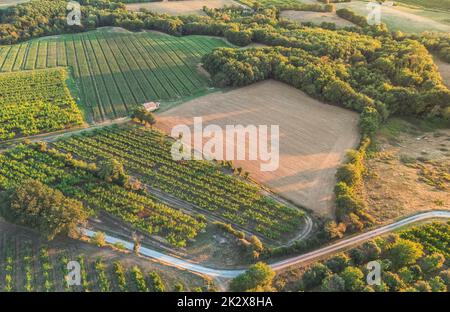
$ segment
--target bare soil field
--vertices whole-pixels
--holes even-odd
[[[335,23],[337,27],[355,26],[354,24],[348,21],[337,16],[335,12],[321,12],[299,11],[288,10],[280,12],[281,17],[289,19],[298,22],[311,22],[318,25],[324,22]]]
[[[408,122],[398,119],[394,119],[385,126],[377,137],[378,150],[373,157],[369,158],[367,162],[367,175],[365,179],[365,196],[370,214],[375,217],[380,224],[405,215],[413,214],[417,212],[436,209],[450,209],[450,129],[443,129],[426,132]]]
[[[232,0],[186,0],[184,1],[177,1],[155,2],[141,3],[127,4],[126,8],[131,11],[138,11],[142,8],[160,13],[164,13],[172,15],[189,15],[194,14],[205,15],[202,9],[205,5],[209,8],[221,8],[225,6],[229,6],[234,5],[239,6],[240,4]]]
[[[280,125],[280,158],[278,170],[264,172],[260,170],[261,161],[242,160],[233,162],[235,167],[242,167],[256,181],[269,187],[283,197],[297,204],[308,208],[321,215],[333,216],[333,191],[336,169],[343,159],[346,150],[355,147],[359,140],[358,129],[358,114],[339,107],[324,104],[311,98],[301,91],[280,82],[268,80],[250,86],[221,93],[215,93],[190,101],[158,115],[157,127],[169,134],[175,125],[185,124],[193,128],[193,117],[203,117],[203,127],[210,124],[218,125],[224,129],[226,125]],[[248,143],[245,150],[248,154]]]
[[[436,56],[433,57],[435,63],[437,66],[442,77],[444,82],[449,89],[450,87],[450,64],[443,61]]]

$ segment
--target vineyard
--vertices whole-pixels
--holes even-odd
[[[2,229],[0,237],[0,292],[88,292],[168,291],[173,291],[177,285],[181,284],[189,289],[202,290],[208,290],[209,282],[200,277],[173,269],[166,269],[162,272],[158,266],[147,260],[128,261],[130,257],[111,250],[98,251],[95,246],[80,242],[65,242],[65,247],[44,244],[32,237],[33,234],[20,230],[8,230]],[[76,261],[80,264],[81,272],[81,285],[68,286],[66,282],[66,277],[69,272],[67,265],[69,261]]]
[[[79,136],[73,136],[67,139],[58,141],[52,144],[58,149],[90,162],[94,161],[100,156],[113,157],[121,162],[129,172],[137,176],[140,180],[148,185],[194,205],[202,212],[212,213],[234,223],[259,233],[267,238],[276,239],[280,238],[284,235],[297,231],[305,212],[288,207],[262,195],[259,188],[229,174],[224,174],[225,168],[216,164],[203,161],[178,162],[173,160],[171,154],[172,141],[159,132],[129,127],[110,127]]]
[[[66,84],[67,74],[64,69],[51,69],[47,70],[39,70],[8,73],[4,73],[0,74],[0,140],[11,139],[17,136],[27,136],[44,132],[48,132],[68,128],[82,123],[83,119],[81,113]]]
[[[0,47],[0,71],[6,72],[70,66],[80,91],[80,96],[90,118],[95,122],[125,116],[137,105],[152,100],[170,100],[192,95],[207,89],[208,83],[205,77],[197,72],[197,66],[202,56],[217,47],[225,46],[224,40],[198,36],[192,36],[180,38],[151,32],[132,33],[109,30],[98,30],[86,33],[43,38],[9,46]]]
[[[85,205],[96,212],[106,212],[149,235],[157,235],[166,239],[168,243],[174,246],[182,247],[186,245],[187,240],[195,238],[199,231],[203,229],[206,225],[202,218],[196,218],[164,205],[148,193],[130,190],[112,183],[108,183],[96,177],[95,173],[95,164],[85,165],[79,165],[75,162],[71,162],[71,155],[58,153],[54,150],[48,150],[37,145],[22,145],[18,147],[0,155],[0,190],[10,189],[25,180],[31,178],[42,182],[61,191],[67,196],[83,201]]]

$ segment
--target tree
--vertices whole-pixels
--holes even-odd
[[[336,292],[340,292],[345,291],[345,283],[344,279],[337,274],[333,274],[333,275],[328,276],[323,280],[322,285],[322,289],[325,291]]]
[[[345,254],[339,254],[329,259],[325,262],[326,266],[334,273],[339,273],[345,269],[348,266],[349,262],[349,257]]]
[[[307,290],[317,286],[321,284],[324,278],[325,278],[332,273],[331,272],[324,264],[320,263],[315,263],[303,274],[302,281],[303,286],[305,290]]]
[[[250,267],[246,272],[238,276],[231,281],[230,286],[230,291],[273,291],[272,284],[273,279],[275,276],[275,272],[266,264],[262,262],[258,262]]]
[[[91,242],[97,246],[100,247],[102,247],[106,245],[105,234],[106,233],[100,232],[96,232],[92,238],[91,237]]]
[[[417,260],[419,258],[423,255],[423,247],[421,244],[407,240],[403,239],[399,239],[388,247],[387,254],[388,252],[388,258],[391,260],[394,267],[399,268],[408,265],[414,264]]]
[[[360,291],[362,290],[364,286],[363,279],[364,275],[360,269],[356,267],[348,266],[350,267],[345,268],[343,272],[339,276],[344,280],[345,284],[345,290],[348,291]]]
[[[422,280],[415,283],[414,286],[417,290],[417,291],[422,292],[431,292],[432,290],[430,284],[427,282]]]
[[[450,287],[450,269],[446,269],[448,270],[441,271],[439,274],[439,278],[440,276],[441,278],[447,286],[449,289]]]
[[[252,235],[249,240],[249,241],[252,245],[254,250],[258,252],[262,252],[264,249],[264,247],[262,243],[259,238],[254,235]]]
[[[422,261],[422,266],[423,270],[427,273],[431,273],[436,271],[440,269],[444,263],[445,261],[445,256],[440,253],[433,253],[433,254],[426,256]]]
[[[148,284],[151,291],[158,292],[163,292],[165,291],[165,287],[159,274],[155,272],[150,272],[149,275],[149,284]]]
[[[64,196],[62,192],[49,187],[36,180],[26,180],[14,189],[9,199],[9,208],[7,214],[13,222],[30,227],[39,231],[41,235],[49,240],[60,234],[63,235],[78,236],[78,226],[86,222],[88,215],[81,202]]]
[[[433,292],[445,292],[447,291],[447,287],[445,283],[441,277],[439,276],[435,276],[429,280],[429,283]]]
[[[148,111],[143,107],[139,107],[134,110],[131,115],[131,118],[138,120],[141,123],[145,123],[143,124],[148,125],[152,126],[156,123],[156,119],[153,113]]]
[[[404,282],[402,280],[399,275],[396,274],[391,272],[385,272],[383,275],[383,280],[388,286],[390,290],[390,291],[397,292],[404,288],[405,286]]]
[[[120,162],[113,158],[101,158],[99,162],[99,167],[98,176],[102,179],[108,182],[113,182],[119,185],[124,186],[128,184],[129,180],[129,176],[127,175],[123,166]]]
[[[330,239],[338,238],[342,238],[346,230],[346,227],[344,223],[340,223],[338,224],[334,221],[328,221],[325,226],[325,231]]]
[[[366,259],[371,261],[379,258],[381,254],[381,249],[377,244],[375,241],[368,241],[363,244],[362,247],[366,255]]]

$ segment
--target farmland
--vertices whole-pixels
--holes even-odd
[[[161,114],[157,126],[168,132],[175,124],[183,124],[192,125],[193,117],[202,115],[205,126],[210,123],[222,125],[235,124],[269,124],[280,125],[280,137],[284,138],[280,141],[280,165],[278,169],[272,172],[260,172],[258,161],[235,161],[235,165],[244,167],[259,182],[268,186],[282,196],[323,215],[332,215],[334,176],[337,167],[341,161],[347,149],[354,147],[358,140],[357,127],[358,119],[357,114],[341,108],[324,104],[313,99],[296,89],[276,81],[267,81],[232,91],[219,94],[212,94],[189,102]]]
[[[0,73],[0,94],[1,98],[0,109],[0,140],[11,139],[17,136],[27,136],[43,132],[47,132],[64,129],[81,124],[83,120],[81,113],[66,84],[68,77],[67,72],[62,69],[51,69],[49,70],[40,70],[5,73]]]
[[[355,26],[354,24],[337,16],[335,12],[317,12],[301,11],[285,10],[280,13],[281,17],[290,19],[294,21],[305,23],[306,22],[310,22],[318,25],[324,22],[331,23],[335,23],[337,27]]]
[[[0,71],[5,72],[69,66],[80,90],[81,102],[85,108],[88,121],[96,122],[125,116],[137,105],[152,100],[171,100],[193,95],[206,90],[208,86],[206,78],[198,73],[196,69],[202,55],[216,47],[225,45],[224,40],[194,36],[178,38],[151,32],[133,33],[115,31],[111,28],[87,33],[44,38],[10,46],[2,46],[0,52]]]
[[[217,164],[201,161],[178,162],[173,160],[171,153],[172,141],[159,132],[117,127],[112,127],[81,136],[76,136],[53,143],[53,147],[90,162],[94,161],[99,156],[107,157],[112,156],[124,164],[125,168],[143,182],[151,187],[172,195],[195,206],[199,213],[210,213],[238,225],[260,234],[264,237],[272,239],[279,239],[299,231],[304,212],[287,206],[261,194],[260,188],[223,172],[226,168]]]
[[[139,258],[133,255],[107,248],[100,249],[89,243],[64,238],[48,243],[38,238],[34,232],[14,226],[0,220],[0,292],[20,291],[25,292],[47,292],[52,291],[65,292],[146,291],[176,291],[176,285],[181,284],[185,290],[201,290],[208,291],[211,285],[209,280],[197,275],[175,269],[170,268],[148,259]],[[68,273],[67,266],[68,261],[78,261],[81,266],[81,285],[68,286],[65,281],[65,277]],[[162,281],[162,287],[155,288],[153,281],[157,275]]]
[[[195,14],[204,15],[203,8],[205,5],[209,8],[220,8],[226,6],[239,5],[239,3],[235,1],[231,0],[185,0],[183,1],[175,1],[157,2],[135,3],[131,3],[126,6],[127,9],[133,11],[138,11],[141,9],[145,9],[156,12],[174,15],[186,15]]]
[[[397,31],[397,30],[409,33],[418,33],[427,31],[450,32],[450,26],[448,18],[448,12],[446,11],[435,10],[431,11],[421,8],[411,8],[400,6],[391,7],[385,6],[381,6],[381,22],[385,23],[391,31]],[[336,3],[336,9],[347,8],[363,16],[367,16],[368,13],[367,4],[369,2],[356,0],[348,3]]]
[[[219,289],[235,291],[447,291],[450,278],[448,258],[448,224],[426,223],[449,217],[450,94],[446,73],[450,55],[446,33],[450,32],[448,13],[440,0],[430,1],[427,6],[414,7],[415,0],[382,6],[382,21],[388,25],[368,25],[367,1],[265,0],[156,1],[81,0],[81,16],[71,15],[66,0],[34,0],[0,11],[0,291],[154,291],[211,290],[211,283],[188,271],[216,277]],[[83,284],[71,289],[63,283],[70,259],[79,262]],[[384,275],[381,285],[365,284],[368,261],[378,260]],[[193,153],[181,141],[196,149]]]
[[[193,239],[206,225],[204,221],[167,206],[163,204],[151,195],[145,192],[138,192],[113,183],[109,183],[98,178],[96,174],[97,170],[95,164],[88,164],[72,161],[71,155],[64,154],[48,148],[43,145],[29,144],[31,145],[22,145],[5,153],[0,155],[0,190],[8,190],[28,179],[35,179],[63,192],[66,196],[80,200],[86,204],[86,208],[97,214],[103,212],[113,216],[132,227],[150,235],[160,236],[165,239],[167,243],[173,246],[184,247],[189,239]]]

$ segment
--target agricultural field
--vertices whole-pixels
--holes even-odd
[[[155,2],[137,3],[133,3],[127,4],[126,8],[131,11],[138,11],[141,9],[146,9],[150,11],[167,14],[174,15],[189,15],[193,14],[200,15],[206,15],[203,11],[203,7],[205,6],[209,8],[221,8],[225,6],[239,6],[240,4],[233,0],[184,0],[182,1],[175,1]]]
[[[86,33],[48,37],[0,48],[0,71],[5,72],[69,66],[79,88],[81,100],[88,121],[98,122],[128,115],[133,108],[150,100],[174,100],[200,93],[208,90],[208,80],[196,70],[202,56],[216,47],[227,45],[221,39],[198,36],[192,36],[179,38],[153,32],[130,33],[112,28],[109,28]]]
[[[427,1],[421,0],[398,0],[394,2],[410,5],[422,7],[432,9],[441,9],[450,10],[450,1],[446,0],[425,0]]]
[[[157,127],[170,132],[173,126],[179,124],[192,125],[194,116],[203,116],[204,126],[211,123],[222,126],[231,124],[280,125],[280,164],[277,170],[270,172],[261,172],[259,161],[235,161],[235,166],[243,167],[257,181],[269,187],[280,195],[301,206],[311,209],[317,214],[329,216],[333,216],[333,191],[336,168],[341,162],[347,149],[352,148],[358,143],[358,115],[348,110],[338,107],[324,104],[311,98],[301,91],[280,82],[269,80],[246,87],[222,93],[217,93],[193,100],[159,115]]]
[[[318,12],[302,11],[286,10],[281,12],[280,16],[294,21],[302,23],[309,22],[319,25],[324,22],[329,23],[335,23],[337,27],[355,26],[354,24],[348,21],[337,16],[335,12]]]
[[[165,244],[176,247],[184,247],[190,239],[194,239],[197,235],[206,225],[204,218],[191,215],[170,207],[162,203],[148,192],[131,189],[112,182],[108,182],[99,178],[97,174],[97,166],[93,164],[82,163],[72,159],[72,155],[61,153],[53,149],[48,149],[45,143],[39,144],[33,143],[26,145],[21,145],[0,154],[0,191],[9,190],[29,179],[34,179],[62,192],[65,196],[82,201],[85,205],[85,209],[95,215],[104,213],[117,219],[129,226],[130,228],[139,230],[148,235],[159,237]]]
[[[0,0],[0,9],[6,7],[11,6],[22,3],[30,1],[31,0]]]
[[[72,96],[66,83],[69,78],[67,72],[62,68],[46,70],[35,70],[7,73],[0,73],[0,141],[8,139],[12,139],[19,136],[27,136],[44,132],[49,132],[64,129],[83,124],[83,118],[81,112]]]
[[[410,292],[447,292],[450,286],[449,250],[450,240],[450,223],[437,222],[418,225],[384,237],[380,237],[344,252],[315,263],[305,268],[298,268],[279,274],[274,283],[278,290],[285,291],[331,291],[336,292],[343,291]],[[366,280],[367,269],[366,264],[370,261],[378,261],[381,265],[380,285],[367,285]]]
[[[402,216],[428,210],[449,209],[450,205],[450,180],[448,170],[450,166],[450,130],[419,122],[400,119],[393,119],[383,126],[376,138],[376,151],[372,153],[366,163],[367,171],[365,178],[365,196],[368,206],[369,213],[374,216],[378,223],[382,223],[393,220]]]
[[[408,33],[420,33],[425,31],[450,32],[450,21],[449,12],[444,10],[436,10],[430,11],[426,9],[418,8],[410,8],[402,6],[393,6],[395,7],[381,6],[381,22],[385,23],[391,31],[402,31]],[[361,1],[355,0],[348,3],[335,3],[336,9],[347,8],[360,15],[367,16],[369,12],[367,8],[368,1]]]
[[[319,3],[315,0],[257,0],[259,1],[253,0],[236,0],[239,2],[250,7],[252,7],[254,4],[256,2],[262,6],[267,6],[271,5],[276,6],[285,6],[301,4],[315,4]]]
[[[6,223],[0,219],[0,292],[54,292],[87,292],[170,291],[209,291],[213,287],[210,280],[201,276],[169,267],[152,260],[143,258],[121,251],[107,247],[99,248],[90,243],[63,238],[48,242],[39,239],[34,232]],[[81,266],[81,285],[68,286],[64,278],[68,274],[67,265],[68,261],[78,261]]]
[[[263,194],[258,186],[247,182],[242,179],[226,173],[227,168],[223,165],[202,161],[193,161],[179,162],[172,159],[171,150],[173,141],[158,131],[148,131],[137,128],[117,127],[110,127],[83,135],[75,136],[52,143],[53,147],[89,162],[95,161],[99,156],[108,157],[113,157],[122,163],[127,171],[147,186],[151,195],[153,189],[166,193],[194,206],[197,213],[216,216],[228,223],[232,223],[270,240],[280,240],[301,231],[304,212],[296,208],[289,207]],[[107,193],[103,199],[107,200]],[[199,220],[200,226],[204,227]],[[118,194],[113,197],[121,196]]]

